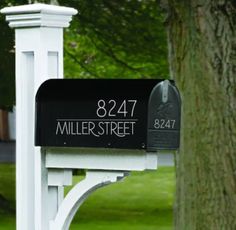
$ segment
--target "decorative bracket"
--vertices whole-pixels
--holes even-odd
[[[67,195],[59,207],[58,211],[54,220],[50,221],[50,230],[68,230],[72,220],[74,216],[79,208],[89,195],[97,189],[118,181],[119,181],[130,174],[124,171],[97,171],[87,171],[85,179],[78,183]]]
[[[122,179],[129,174],[130,171],[136,171],[153,170],[157,169],[157,165],[158,161],[156,152],[149,152],[133,150],[101,149],[73,148],[58,148],[45,147],[41,148],[41,156],[45,156],[45,161],[42,162],[45,168],[45,175],[42,173],[42,178],[47,177],[46,183],[42,187],[48,186],[43,195],[46,198],[42,200],[42,210],[47,210],[42,219],[42,227],[37,230],[68,230],[74,216],[82,204],[90,194],[99,188],[116,182]],[[86,177],[71,189],[64,199],[64,186],[72,185],[72,169],[86,169]]]

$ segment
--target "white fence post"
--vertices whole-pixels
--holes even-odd
[[[41,181],[41,175],[43,175],[45,169],[42,165],[44,155],[40,153],[40,148],[34,148],[34,133],[35,117],[34,106],[35,94],[40,84],[47,79],[52,78],[63,78],[63,28],[68,27],[73,15],[77,13],[76,9],[71,8],[41,4],[30,5],[11,7],[7,7],[1,10],[1,13],[6,14],[6,19],[9,23],[9,26],[15,29],[16,53],[16,158],[17,214],[17,230],[33,230],[37,229],[44,230],[48,228],[42,220],[45,212],[41,209],[41,205],[40,201],[44,195],[42,184],[46,183],[46,179]]]

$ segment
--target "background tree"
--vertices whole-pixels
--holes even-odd
[[[8,24],[5,19],[5,16],[2,14],[0,14],[0,33],[1,37],[0,48],[0,109],[4,109],[8,110],[12,108],[12,107],[15,102],[15,62],[14,39],[14,30],[10,29]],[[7,6],[12,6],[26,4],[29,2],[26,0],[1,0],[0,5],[0,9],[1,9]]]
[[[236,112],[236,25],[236,0],[213,1],[207,0],[203,1],[199,0],[187,1],[168,0],[163,2],[168,14],[167,22],[168,28],[169,52],[171,76],[176,79],[182,93],[183,102],[182,143],[182,150],[178,156],[177,171],[177,191],[176,216],[176,230],[217,230],[236,229]]]
[[[9,27],[5,20],[5,16],[1,14],[0,17],[0,33],[1,37],[0,48],[0,140],[9,140],[8,125],[8,113],[7,111],[12,109],[12,107],[15,102],[15,73],[14,69],[15,65],[14,44],[14,33]],[[0,2],[0,9],[8,5],[15,4],[17,1],[10,1],[4,0]],[[24,2],[22,1],[18,1],[18,5]]]
[[[5,19],[5,15],[0,14],[0,33],[1,37],[0,48],[0,109],[5,110],[11,110],[15,102],[15,65],[14,34],[14,30],[11,29]],[[1,9],[7,6],[11,6],[22,5],[37,2],[32,0],[1,0],[0,5],[0,9]],[[49,3],[50,1],[44,0],[40,1],[41,2]],[[56,0],[51,0],[51,3],[56,3]],[[1,120],[1,115],[0,118]]]
[[[14,53],[13,49],[14,43],[13,34],[9,28],[9,27],[5,21],[5,17],[2,15],[0,15],[1,40],[0,45],[0,83],[0,109],[7,108],[13,104],[14,98]],[[7,5],[7,1],[1,1],[0,6],[1,9]]]
[[[95,78],[155,78],[159,77],[168,78],[167,47],[166,36],[163,26],[163,19],[159,5],[153,0],[147,1],[131,0],[116,0],[112,1],[104,0],[74,0],[70,1],[62,0],[4,0],[0,6],[4,7],[8,5],[17,5],[40,2],[40,3],[57,4],[73,7],[79,10],[79,14],[74,18],[71,27],[66,31],[65,40],[65,77]],[[1,24],[2,42],[1,44],[2,70],[6,74],[0,76],[1,87],[4,89],[0,91],[0,106],[12,106],[14,102],[14,47],[13,32],[8,26],[3,15],[0,15]]]
[[[59,0],[60,5],[66,5],[76,8],[79,12],[75,17],[69,30],[67,31],[65,39],[65,72],[67,77],[71,77],[75,76],[85,78],[147,78],[168,77],[167,47],[166,36],[163,25],[163,18],[158,4],[153,0],[147,1],[129,0],[116,0],[112,1],[104,0],[93,0],[89,1],[81,0],[73,0],[71,1]]]

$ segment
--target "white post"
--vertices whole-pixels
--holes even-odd
[[[77,13],[76,9],[71,8],[41,4],[30,5],[11,7],[7,7],[1,10],[1,13],[6,14],[6,19],[9,23],[9,26],[15,29],[16,53],[16,179],[17,193],[16,197],[17,201],[17,230],[33,230],[37,229],[44,230],[48,229],[43,222],[43,215],[49,215],[42,210],[40,201],[44,199],[44,191],[46,187],[42,187],[47,182],[47,178],[40,178],[44,174],[46,169],[43,164],[45,155],[40,153],[40,148],[34,148],[34,133],[35,117],[34,107],[35,93],[42,82],[50,78],[63,78],[63,28],[68,27],[73,15]]]

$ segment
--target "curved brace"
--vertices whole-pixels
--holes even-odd
[[[118,181],[124,178],[127,174],[126,172],[110,171],[87,171],[85,179],[77,184],[67,195],[61,204],[54,220],[50,222],[50,230],[65,230],[69,229],[70,224],[74,216],[79,208],[89,195],[94,191],[99,188],[104,186]]]

